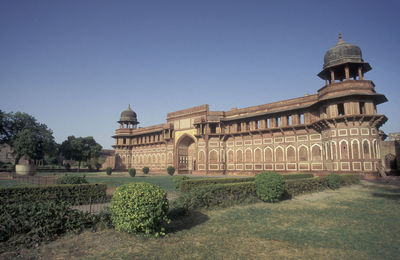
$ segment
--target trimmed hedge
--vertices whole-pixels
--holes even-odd
[[[206,186],[201,186],[194,189],[178,198],[178,203],[188,209],[206,208],[221,207],[226,207],[238,204],[250,203],[259,201],[256,195],[255,187],[254,182],[243,182],[241,183],[215,184]]]
[[[92,214],[72,209],[69,204],[48,201],[45,202],[0,204],[0,231],[0,252],[11,250],[22,247],[27,248],[36,246],[42,242],[52,240],[67,232],[79,232],[87,228],[95,228],[101,225],[105,227],[111,227],[110,213],[102,211],[98,214]]]
[[[263,172],[255,175],[255,184],[257,196],[264,202],[279,202],[285,190],[285,180],[283,176],[275,172]]]
[[[326,178],[322,177],[322,178],[305,179],[297,180],[290,180],[286,181],[285,186],[285,192],[284,197],[289,198],[299,195],[309,193],[316,192],[324,190],[328,188],[328,184]]]
[[[188,192],[193,189],[198,187],[213,184],[221,184],[232,183],[251,182],[255,180],[255,177],[244,177],[242,178],[224,178],[202,179],[190,179],[192,180],[182,182],[180,189],[181,192]],[[314,178],[314,175],[310,173],[302,173],[298,174],[281,174],[285,179],[286,180],[297,179]]]
[[[176,189],[179,190],[180,190],[180,186],[182,181],[191,179],[187,176],[181,175],[177,175],[179,176],[174,176],[173,178],[173,182],[175,186]]]
[[[192,190],[201,186],[205,186],[214,184],[218,184],[237,183],[250,182],[254,181],[254,177],[248,177],[246,178],[223,178],[203,179],[195,179],[185,180],[181,182],[180,187],[180,191],[183,192],[188,192]]]
[[[41,201],[46,201],[63,202],[75,205],[83,204],[98,201],[104,201],[106,197],[107,184],[61,184],[61,185],[41,186],[34,186],[10,187],[0,188],[0,204],[19,203],[31,203]]]
[[[88,183],[84,175],[82,178],[81,176],[67,175],[67,174],[63,176],[56,179],[55,184],[84,184]]]
[[[310,173],[297,173],[295,174],[282,174],[282,176],[286,179],[284,180],[300,179],[314,178],[314,174]]]

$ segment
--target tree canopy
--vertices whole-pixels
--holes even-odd
[[[51,154],[54,152],[56,144],[51,130],[44,124],[39,123],[34,117],[26,113],[17,112],[15,113],[6,113],[0,110],[0,143],[5,143],[10,145],[13,149],[15,157],[15,165],[24,156],[31,160],[38,160],[43,159],[45,154]]]
[[[90,137],[81,137],[69,136],[61,145],[60,149],[61,153],[67,158],[65,159],[78,161],[78,170],[80,169],[80,165],[82,161],[88,161],[93,158],[99,158],[102,146],[95,141],[93,137],[89,136]]]

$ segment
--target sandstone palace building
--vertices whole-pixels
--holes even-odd
[[[318,75],[326,84],[315,94],[277,102],[226,111],[211,111],[208,105],[198,106],[167,114],[166,123],[142,128],[138,127],[137,115],[130,107],[122,113],[119,121],[120,127],[115,133],[115,157],[109,158],[108,163],[117,169],[150,167],[150,173],[165,173],[167,166],[174,166],[178,173],[203,174],[251,175],[263,171],[289,172],[293,171],[308,172],[345,172],[376,173],[380,166],[380,136],[379,129],[387,120],[386,116],[378,113],[377,105],[387,101],[385,96],[376,92],[374,83],[370,80],[365,79],[365,73],[371,70],[371,65],[363,60],[361,50],[358,46],[344,42],[339,34],[339,43],[325,53],[323,68]]]

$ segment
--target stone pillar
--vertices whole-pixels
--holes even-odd
[[[259,124],[260,128],[261,129],[265,129],[266,127],[266,121],[267,120],[264,119],[260,120],[260,126]]]
[[[333,70],[330,70],[331,74],[331,84],[335,83],[335,75]]]
[[[346,80],[349,80],[350,78],[349,68],[347,65],[345,68],[345,74]]]
[[[358,67],[358,74],[359,80],[363,80],[362,70],[361,67]]]

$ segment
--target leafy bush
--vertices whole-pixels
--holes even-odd
[[[345,186],[355,184],[359,184],[360,182],[360,175],[358,174],[340,174],[339,176],[340,186]]]
[[[219,178],[199,179],[195,179],[187,180],[183,181],[181,185],[180,186],[181,192],[187,192],[193,189],[197,188],[201,186],[204,186],[212,184],[216,184],[237,183],[253,181],[254,181],[254,177],[247,177],[245,178]]]
[[[180,175],[178,176],[174,176],[173,181],[175,185],[175,187],[177,190],[181,189],[181,185],[182,181],[191,179],[187,176],[184,176]]]
[[[71,207],[64,203],[52,202],[36,203],[14,203],[0,204],[0,233],[1,251],[7,248],[14,249],[17,247],[33,247],[41,242],[53,240],[62,234],[71,231],[78,232],[86,228],[91,227],[100,219],[93,215],[76,210],[71,209]]]
[[[167,169],[167,173],[171,176],[173,176],[175,172],[175,168],[172,166],[168,166]]]
[[[257,196],[262,200],[266,202],[278,202],[281,198],[285,190],[285,181],[282,175],[280,175],[274,172],[263,172],[256,175],[255,178],[255,184]]]
[[[258,201],[258,199],[256,195],[254,182],[246,182],[244,183],[213,184],[205,186],[201,186],[187,193],[183,194],[178,198],[178,202],[186,208],[190,209],[205,208],[222,207],[226,207],[238,204],[250,203]]]
[[[169,221],[167,217],[168,207],[168,201],[166,197],[167,193],[158,186],[147,183],[129,183],[120,186],[117,188],[111,201],[111,218],[116,230],[131,233],[136,233],[136,232],[149,234],[164,235],[164,231],[163,224]]]
[[[134,168],[130,168],[128,171],[130,176],[133,177],[135,177],[136,173],[136,169]]]
[[[88,183],[84,175],[83,177],[78,176],[68,175],[67,174],[61,177],[57,178],[55,183],[58,184],[83,184]]]
[[[98,201],[104,201],[106,197],[107,184],[82,184],[78,185],[72,184],[61,184],[63,185],[39,186],[21,186],[0,188],[0,204],[21,203],[32,203],[40,201],[46,201],[63,202],[76,205]]]
[[[328,186],[326,178],[314,178],[312,179],[288,180],[285,184],[285,197],[288,198],[303,194],[317,192],[322,191],[328,188]]]
[[[142,170],[144,174],[148,174],[149,172],[149,167],[143,167]]]
[[[286,180],[299,179],[314,178],[314,174],[310,173],[296,173],[294,174],[282,174],[282,175],[285,179]]]
[[[332,189],[338,189],[340,185],[339,175],[334,173],[331,173],[329,174],[325,177],[327,181],[328,187]]]
[[[64,165],[67,172],[71,171],[71,165],[68,163],[67,163]]]
[[[106,174],[110,176],[112,173],[112,168],[111,167],[107,167],[106,170]]]

